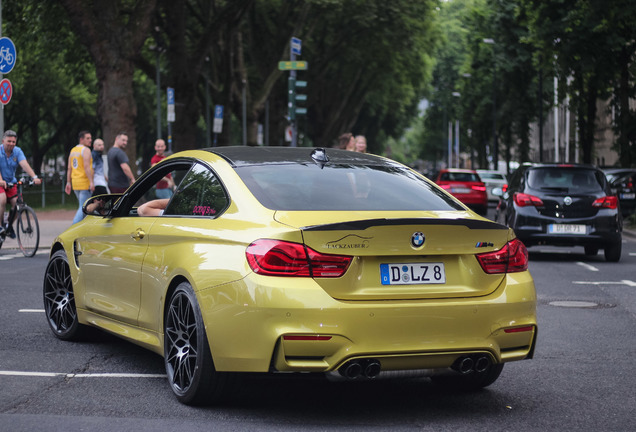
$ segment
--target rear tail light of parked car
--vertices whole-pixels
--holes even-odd
[[[539,198],[535,196],[528,194],[517,192],[513,194],[513,199],[516,205],[520,207],[531,206],[539,207],[543,207],[543,201]]]
[[[480,184],[482,185],[472,185],[471,188],[476,191],[480,192],[484,192],[486,191],[486,187],[485,184]]]
[[[340,277],[345,273],[352,260],[351,256],[324,254],[318,252],[302,244],[277,240],[265,239],[260,239],[249,245],[246,251],[246,256],[249,264],[253,271],[258,274],[276,276],[315,277]]]
[[[528,254],[527,249],[523,243],[518,239],[514,239],[506,244],[503,248],[497,251],[475,255],[485,273],[492,274],[521,272],[528,269]]]
[[[618,206],[618,198],[615,196],[607,196],[600,198],[596,199],[593,203],[593,207],[601,208],[616,209]]]

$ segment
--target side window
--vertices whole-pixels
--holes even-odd
[[[135,190],[134,195],[136,199],[133,208],[137,208],[144,203],[157,199],[166,198],[170,198],[173,194],[176,187],[184,177],[190,170],[191,163],[172,164],[156,171],[150,176]]]
[[[178,188],[164,212],[164,215],[205,216],[210,216],[214,217],[224,211],[229,204],[229,199],[224,189],[214,173],[206,167],[196,163],[179,184]]]

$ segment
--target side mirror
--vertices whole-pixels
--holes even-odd
[[[110,216],[114,206],[121,196],[121,194],[112,194],[110,195],[100,195],[93,197],[86,201],[86,202],[82,208],[84,214],[88,215],[99,216]]]
[[[498,197],[502,197],[503,195],[503,189],[500,187],[496,187],[491,190],[492,194],[493,195]]]

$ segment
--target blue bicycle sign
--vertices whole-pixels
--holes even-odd
[[[6,37],[2,37],[0,40],[0,73],[5,74],[9,73],[13,68],[16,62],[17,56],[16,49],[14,44],[12,40]]]

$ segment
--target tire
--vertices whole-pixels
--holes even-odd
[[[599,248],[594,246],[584,246],[584,251],[586,256],[596,256],[598,253]]]
[[[452,390],[469,391],[479,390],[492,384],[497,380],[503,370],[504,364],[491,364],[484,372],[472,372],[465,375],[441,376],[437,376],[431,377],[432,382],[437,386],[447,388]]]
[[[604,248],[604,254],[606,261],[611,262],[619,262],[621,257],[622,247],[622,243],[623,242],[619,241]]]
[[[34,210],[29,207],[23,207],[18,213],[16,225],[16,229],[17,241],[21,250],[26,257],[33,257],[37,251],[39,245],[40,235],[38,220]]]
[[[216,372],[211,353],[200,308],[193,290],[190,284],[183,281],[175,290],[170,298],[166,308],[164,324],[164,360],[169,383],[177,399],[182,403],[189,405],[206,405],[219,401],[225,393],[225,389],[229,386],[230,374]]]
[[[80,324],[78,320],[70,271],[67,256],[63,250],[58,250],[51,258],[46,268],[43,287],[43,295],[45,314],[49,325],[55,336],[63,340],[79,340],[85,333],[86,327]]]

